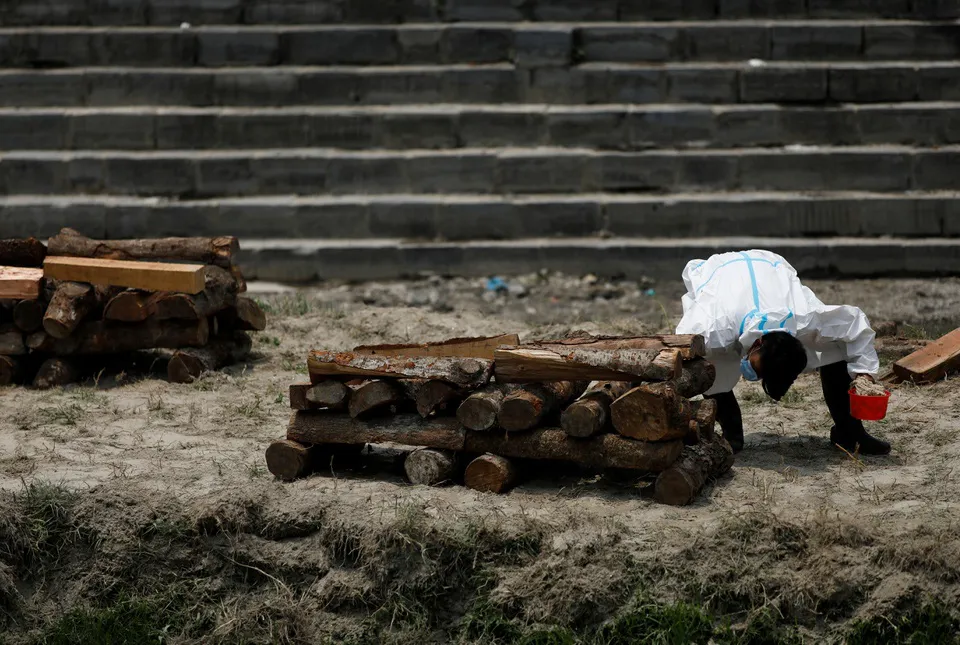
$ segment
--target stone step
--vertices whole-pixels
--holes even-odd
[[[573,148],[470,148],[450,150],[352,151],[325,149],[266,149],[229,151],[95,152],[14,151],[0,155],[0,194],[99,194],[157,196],[182,199],[290,194],[319,195],[411,193],[424,194],[505,194],[602,192],[753,191],[817,191],[846,190],[881,192],[955,190],[960,147],[920,148],[888,145],[860,147],[804,147],[703,150],[658,150],[638,152],[612,152]]]
[[[434,21],[568,21],[659,20],[733,18],[832,18],[863,17],[939,19],[960,18],[960,4],[955,0],[548,0],[109,0],[9,0],[0,4],[0,25],[178,25],[183,22],[202,24],[244,24],[277,23],[311,24],[355,22],[360,23],[382,23]]]
[[[603,194],[503,196],[477,195],[434,196],[399,194],[372,196],[265,197],[185,201],[127,197],[42,195],[0,197],[0,238],[29,236],[48,237],[66,226],[81,228],[97,238],[208,235],[237,235],[243,238],[271,237],[358,240],[385,237],[413,240],[518,240],[542,237],[580,237],[671,238],[739,236],[748,231],[755,235],[796,238],[840,236],[861,237],[960,237],[960,192],[893,194],[848,192],[816,193],[720,193],[648,195]]]
[[[255,67],[239,69],[181,68],[79,68],[40,71],[0,70],[0,107],[155,106],[264,106],[455,103],[548,103],[571,104],[620,103],[790,103],[819,104],[839,102],[960,101],[960,61],[943,62],[833,63],[780,63],[757,66],[741,63],[639,65],[590,63],[571,68],[519,68],[509,64],[443,66],[334,67]]]
[[[939,146],[960,143],[960,102],[857,104],[828,107],[783,106],[770,104],[730,105],[675,104],[632,105],[622,104],[584,106],[439,104],[379,107],[215,108],[68,108],[0,109],[0,150],[141,150],[271,148],[310,146],[361,150],[375,148],[391,150],[510,146],[569,146],[609,150],[644,150],[652,148],[719,148],[764,146],[897,144],[919,146]]]
[[[752,59],[775,61],[808,60],[870,61],[909,60],[952,60],[960,56],[960,23],[822,21],[713,21],[664,23],[476,23],[375,26],[291,26],[167,28],[52,28],[0,29],[0,66],[29,67],[135,66],[162,67],[276,65],[404,65],[486,63],[513,63],[524,67],[566,66],[586,62],[742,61]]]

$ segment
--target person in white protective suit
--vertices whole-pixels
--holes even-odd
[[[874,344],[875,335],[865,314],[856,307],[845,305],[825,305],[798,279],[796,270],[782,257],[765,249],[716,254],[706,260],[692,260],[684,267],[683,278],[687,291],[682,300],[684,315],[677,328],[677,334],[702,334],[706,340],[707,357],[716,367],[716,381],[704,396],[716,399],[718,406],[717,418],[725,436],[736,452],[743,448],[743,429],[740,409],[732,390],[742,376],[748,380],[762,380],[764,391],[775,400],[780,400],[802,371],[819,369],[824,398],[834,422],[830,441],[851,452],[874,455],[889,454],[891,445],[868,434],[862,423],[850,415],[849,395],[852,379],[860,376],[873,380],[880,367]]]

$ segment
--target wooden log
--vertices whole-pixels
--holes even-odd
[[[679,396],[690,398],[704,393],[712,387],[716,377],[716,368],[712,363],[702,358],[683,362],[681,374],[670,382]]]
[[[699,434],[702,439],[712,439],[715,429],[718,406],[716,400],[710,399],[703,399],[698,405],[694,420],[698,426]]]
[[[466,393],[463,389],[443,381],[435,380],[429,380],[419,385],[414,399],[418,413],[425,418],[444,410],[449,406],[459,404],[464,398]]]
[[[293,413],[287,433],[288,439],[310,444],[344,444],[393,443],[447,450],[460,451],[464,449],[465,431],[453,417],[434,417],[426,420],[415,414],[402,414],[365,420],[355,420],[346,415],[320,411],[298,411]]]
[[[476,491],[500,494],[507,492],[514,486],[517,478],[517,470],[512,461],[502,456],[491,454],[484,454],[471,461],[464,472],[464,482],[467,487]]]
[[[47,253],[47,249],[41,241],[31,237],[24,239],[0,239],[0,265],[4,266],[37,268],[42,267],[43,261]]]
[[[374,380],[363,384],[351,393],[348,404],[349,415],[353,418],[364,417],[382,411],[393,406],[399,405],[407,399],[407,393],[395,382],[383,380]]]
[[[41,328],[46,309],[46,303],[41,300],[21,300],[13,307],[12,314],[12,319],[17,328],[26,333],[33,333]]]
[[[235,280],[237,285],[237,293],[243,293],[247,291],[247,283],[244,277],[240,268],[235,265],[231,265],[229,269]]]
[[[686,505],[693,501],[708,481],[716,478],[729,471],[734,462],[734,455],[729,443],[718,433],[711,438],[684,448],[678,460],[657,477],[654,487],[654,499],[662,503],[677,506]]]
[[[620,381],[596,381],[591,383],[586,392],[578,399],[567,407],[561,415],[561,427],[569,435],[575,437],[589,437],[604,431],[608,424],[610,416],[610,404],[631,389],[631,383]]]
[[[195,380],[203,373],[217,370],[221,368],[244,360],[249,354],[252,344],[249,336],[243,332],[236,332],[231,336],[214,338],[207,346],[194,348],[180,349],[175,352],[168,364],[168,381],[175,383],[189,383]]]
[[[184,347],[201,347],[207,344],[209,337],[209,327],[207,319],[197,321],[150,321],[137,325],[129,325],[100,321],[82,323],[72,335],[64,339],[56,339],[42,330],[27,337],[27,345],[32,350],[58,355],[101,354],[127,352],[145,349],[163,348],[178,349]]]
[[[142,322],[156,314],[156,303],[152,293],[133,289],[128,289],[117,294],[106,305],[104,311],[104,319],[109,320],[129,323]]]
[[[434,486],[452,481],[456,474],[457,461],[454,453],[427,448],[421,448],[409,453],[404,460],[404,469],[408,479],[412,484],[430,486]]]
[[[435,343],[388,345],[370,345],[356,347],[353,351],[359,354],[366,354],[380,356],[443,357],[478,358],[493,361],[495,349],[502,345],[514,346],[519,344],[519,336],[515,334],[505,334],[499,336],[471,338],[457,338]]]
[[[611,416],[614,427],[619,434],[644,441],[665,441],[684,438],[690,430],[689,423],[694,417],[696,410],[689,400],[678,395],[671,384],[651,384],[634,388],[618,399],[611,406]]]
[[[221,329],[232,329],[244,331],[263,331],[266,327],[266,315],[262,308],[251,298],[242,296],[237,298],[233,306],[229,306],[217,315],[217,320]]]
[[[662,381],[675,378],[681,373],[681,355],[678,349],[602,349],[536,345],[538,346],[500,347],[495,352],[495,371],[498,382],[541,382],[570,380],[591,381]]]
[[[683,361],[705,356],[706,352],[705,339],[700,335],[655,335],[639,337],[594,336],[583,332],[577,332],[565,338],[555,340],[539,341],[532,345],[549,347],[556,346],[569,348],[575,346],[585,349],[620,350],[625,349],[679,349]]]
[[[57,339],[63,339],[69,337],[80,323],[94,307],[96,299],[92,285],[83,283],[65,281],[59,283],[43,318],[43,327],[47,334]]]
[[[0,325],[0,355],[9,356],[19,356],[27,353],[27,348],[23,332],[11,324]]]
[[[152,291],[170,291],[197,294],[204,289],[204,265],[125,261],[71,257],[47,257],[44,261],[44,277],[68,281],[83,282],[100,285],[134,288]]]
[[[235,279],[227,270],[214,266],[206,266],[204,270],[205,278],[205,286],[202,292],[195,295],[184,293],[161,292],[151,296],[152,304],[156,317],[161,320],[173,319],[194,320],[211,316],[228,307],[237,306],[237,285]],[[245,298],[245,304],[240,306],[246,311],[252,306],[262,313],[254,301]],[[263,318],[264,325],[259,329],[265,328],[265,318]]]
[[[5,386],[14,383],[18,378],[21,372],[21,363],[19,359],[10,356],[0,355],[0,386]]]
[[[560,381],[544,383],[530,383],[506,395],[501,404],[498,419],[499,426],[509,432],[514,432],[528,430],[542,424],[552,415],[559,412],[565,405],[584,391],[587,383],[581,382]]]
[[[318,382],[332,377],[351,378],[361,377],[380,378],[386,377],[414,379],[441,380],[463,388],[476,388],[484,385],[490,380],[493,369],[493,362],[487,360],[471,358],[431,357],[389,357],[359,354],[348,352],[339,353],[319,350],[314,350],[309,354],[308,365],[311,381]]]
[[[97,240],[89,238],[72,229],[64,228],[58,235],[48,239],[48,251],[50,255],[121,260],[168,260],[215,265],[228,269],[232,268],[234,257],[240,248],[237,238],[228,236],[209,238],[197,237],[123,240]]]
[[[34,300],[39,298],[44,275],[43,269],[0,266],[0,299],[25,300]]]
[[[952,371],[960,369],[960,327],[910,355],[897,361],[893,367],[895,375],[904,380],[919,383],[928,383],[936,381],[942,378]]]
[[[33,382],[34,387],[40,389],[50,389],[56,387],[61,387],[68,384],[76,382],[80,379],[81,375],[80,369],[76,362],[62,357],[52,357],[42,363],[35,376]]]
[[[506,457],[566,461],[598,469],[617,468],[653,472],[661,472],[673,464],[681,453],[684,444],[680,441],[650,442],[637,441],[613,434],[602,434],[589,439],[572,438],[559,428],[538,428],[526,433],[515,434],[467,432],[464,450],[469,452],[498,454]]]
[[[497,426],[497,420],[506,390],[502,385],[490,385],[485,388],[472,394],[464,400],[458,408],[456,416],[459,422],[465,427],[474,431],[488,431]]]
[[[295,410],[325,409],[332,410],[346,410],[352,390],[349,386],[339,381],[331,380],[316,384],[306,383],[292,384],[289,389],[290,407]]]
[[[288,439],[271,442],[266,450],[265,457],[268,469],[275,477],[284,481],[293,481],[310,473],[314,459],[311,453],[315,452],[315,447],[304,444]]]

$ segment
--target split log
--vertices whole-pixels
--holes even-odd
[[[68,338],[80,323],[94,307],[96,299],[93,286],[89,284],[65,281],[59,283],[43,318],[43,327],[47,334],[57,339]]]
[[[705,359],[700,358],[689,361],[685,361],[682,365],[682,373],[676,378],[670,381],[679,396],[690,398],[704,393],[712,387],[716,377],[716,369],[714,365]]]
[[[951,372],[960,368],[960,327],[906,357],[897,361],[893,367],[895,375],[906,381],[911,381],[919,383],[929,383],[939,380]]]
[[[499,494],[507,492],[515,484],[517,477],[517,470],[510,460],[502,456],[491,454],[484,454],[471,461],[464,472],[464,482],[467,487],[473,490]]]
[[[418,413],[425,418],[445,409],[450,406],[457,404],[464,399],[465,391],[444,381],[434,380],[428,380],[419,386],[414,399]]]
[[[681,373],[681,355],[678,349],[598,349],[590,348],[537,345],[536,346],[502,347],[495,351],[496,378],[500,382],[537,382],[573,380],[586,381],[663,381],[675,378]]]
[[[195,294],[163,292],[152,295],[151,298],[156,317],[161,320],[173,319],[194,320],[211,316],[226,308],[237,304],[237,285],[235,279],[227,270],[214,266],[206,266],[205,271],[205,286],[203,292]],[[245,311],[253,307],[262,314],[261,310],[252,300],[246,299],[246,303],[242,306]],[[265,317],[261,328],[265,328]]]
[[[5,386],[14,383],[20,374],[21,368],[19,359],[4,355],[0,355],[0,386]]]
[[[334,377],[351,378],[362,377],[381,378],[388,377],[414,379],[441,380],[465,388],[475,388],[484,385],[490,380],[493,369],[493,362],[487,360],[470,358],[432,357],[384,357],[344,352],[340,353],[318,350],[310,352],[308,360],[308,368],[312,382],[317,382]]]
[[[567,337],[556,340],[539,341],[531,344],[538,346],[571,348],[575,346],[584,349],[623,350],[624,349],[678,349],[683,360],[689,360],[706,355],[705,339],[700,335],[656,335],[637,337],[594,336],[583,332],[575,332]]]
[[[691,401],[678,395],[675,389],[669,383],[638,386],[615,401],[611,407],[611,416],[614,427],[619,434],[644,441],[664,441],[684,438],[690,430],[689,423],[694,417],[696,410]]]
[[[465,431],[453,417],[436,417],[425,420],[415,414],[403,414],[360,421],[345,415],[319,411],[297,411],[292,415],[287,434],[288,439],[310,444],[344,444],[393,443],[447,450],[460,451],[464,449]]]
[[[48,251],[41,241],[31,237],[26,239],[6,239],[0,240],[0,266],[40,268]]]
[[[366,416],[399,404],[407,400],[407,395],[397,383],[383,380],[374,380],[363,384],[351,393],[348,404],[349,415],[353,418]]]
[[[571,438],[558,428],[538,428],[527,433],[513,434],[467,432],[464,451],[478,453],[492,453],[507,457],[566,461],[598,469],[617,468],[659,473],[671,466],[680,455],[684,444],[680,441],[652,442],[636,441],[613,434],[604,434],[588,439]]]
[[[413,484],[433,486],[452,481],[456,474],[456,457],[454,453],[425,448],[415,450],[406,456],[404,463],[404,469],[409,480]]]
[[[36,351],[59,355],[120,353],[146,349],[163,348],[178,349],[184,347],[201,347],[207,344],[209,337],[209,323],[205,320],[184,322],[178,321],[148,321],[142,324],[133,326],[100,321],[82,323],[72,335],[64,339],[57,339],[42,331],[30,335],[27,339],[28,347]]]
[[[101,285],[141,289],[152,291],[169,291],[196,294],[204,289],[204,266],[192,264],[177,264],[96,259],[77,257],[48,257],[44,261],[44,276],[48,278]]]
[[[190,383],[203,373],[217,370],[228,365],[242,361],[247,357],[252,347],[252,343],[249,336],[243,332],[235,332],[232,336],[215,338],[205,347],[182,349],[176,351],[168,364],[168,381],[175,383]]]
[[[315,385],[310,383],[291,385],[289,391],[290,404],[292,409],[297,410],[326,409],[331,410],[346,410],[352,389],[340,381],[328,380]]]
[[[610,407],[613,402],[631,389],[631,383],[619,381],[597,381],[590,384],[586,392],[576,401],[567,407],[561,416],[561,426],[568,435],[575,437],[589,437],[602,432],[607,427],[610,416]]]
[[[21,300],[13,307],[12,317],[14,324],[22,331],[29,334],[39,330],[42,326],[44,317],[46,310],[46,303],[40,300]]]
[[[659,475],[654,485],[654,498],[661,503],[677,506],[685,505],[691,503],[707,482],[720,476],[730,470],[734,462],[734,453],[728,442],[718,433],[711,438],[694,445],[685,447],[676,463]]]
[[[27,348],[23,332],[11,324],[0,325],[0,355],[9,356],[19,356],[27,353]]]
[[[712,439],[715,431],[716,419],[718,408],[716,400],[712,399],[705,399],[699,402],[694,420],[697,425],[701,439]]]
[[[514,346],[519,344],[519,336],[515,334],[505,334],[500,336],[471,338],[457,338],[435,343],[387,345],[372,345],[356,347],[353,351],[359,354],[366,354],[380,356],[443,357],[493,359],[496,348],[502,345]]]
[[[266,315],[262,308],[251,298],[240,296],[233,305],[227,307],[217,315],[217,321],[221,329],[230,329],[244,331],[263,331],[266,327]]]
[[[13,267],[7,266],[0,266],[0,299],[25,300],[34,300],[39,298],[44,275],[43,269]]]
[[[498,419],[499,426],[509,432],[528,430],[540,425],[552,415],[557,413],[568,403],[584,391],[587,383],[581,382],[560,381],[544,383],[531,383],[517,389],[505,396],[501,404]]]
[[[74,361],[60,357],[53,357],[45,361],[40,367],[33,381],[33,386],[39,389],[48,389],[56,387],[61,387],[68,384],[76,382],[80,379],[81,373],[78,365]]]
[[[117,294],[106,305],[104,311],[104,319],[113,321],[130,323],[143,322],[156,314],[156,302],[152,293],[138,290],[128,289]]]
[[[476,431],[487,431],[496,427],[502,403],[507,389],[500,385],[491,385],[470,395],[458,408],[456,416],[459,422],[468,429]]]
[[[279,440],[271,443],[266,450],[265,456],[268,469],[275,477],[284,481],[293,481],[306,475],[312,470],[314,446],[305,445],[291,440]]]
[[[221,237],[207,238],[197,237],[123,240],[97,240],[89,238],[72,229],[64,228],[58,235],[48,239],[48,251],[50,255],[121,260],[172,260],[215,265],[228,269],[232,268],[234,256],[239,251],[239,244],[236,237]]]

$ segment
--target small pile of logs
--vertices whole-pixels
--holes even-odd
[[[63,385],[100,371],[105,364],[117,364],[123,356],[143,350],[175,350],[168,357],[168,379],[174,382],[190,382],[204,372],[215,370],[246,357],[252,345],[246,332],[265,329],[265,314],[254,301],[242,295],[247,286],[233,260],[239,246],[235,237],[114,240],[93,240],[71,229],[64,229],[45,244],[35,239],[0,240],[0,385],[28,382],[41,389]]]
[[[308,357],[309,382],[290,386],[290,404],[294,411],[285,438],[270,445],[265,456],[269,470],[281,479],[293,480],[316,471],[335,448],[386,443],[415,447],[404,464],[411,483],[433,485],[460,480],[468,487],[481,491],[506,492],[518,481],[525,460],[551,460],[568,462],[592,469],[627,469],[656,476],[653,497],[664,503],[680,505],[692,502],[708,480],[728,471],[734,461],[730,445],[715,431],[716,403],[709,399],[691,400],[711,388],[716,372],[707,360],[702,336],[594,337],[581,334],[559,340],[521,345],[516,334],[487,338],[459,339],[431,344],[358,347],[348,352],[314,350]]]

